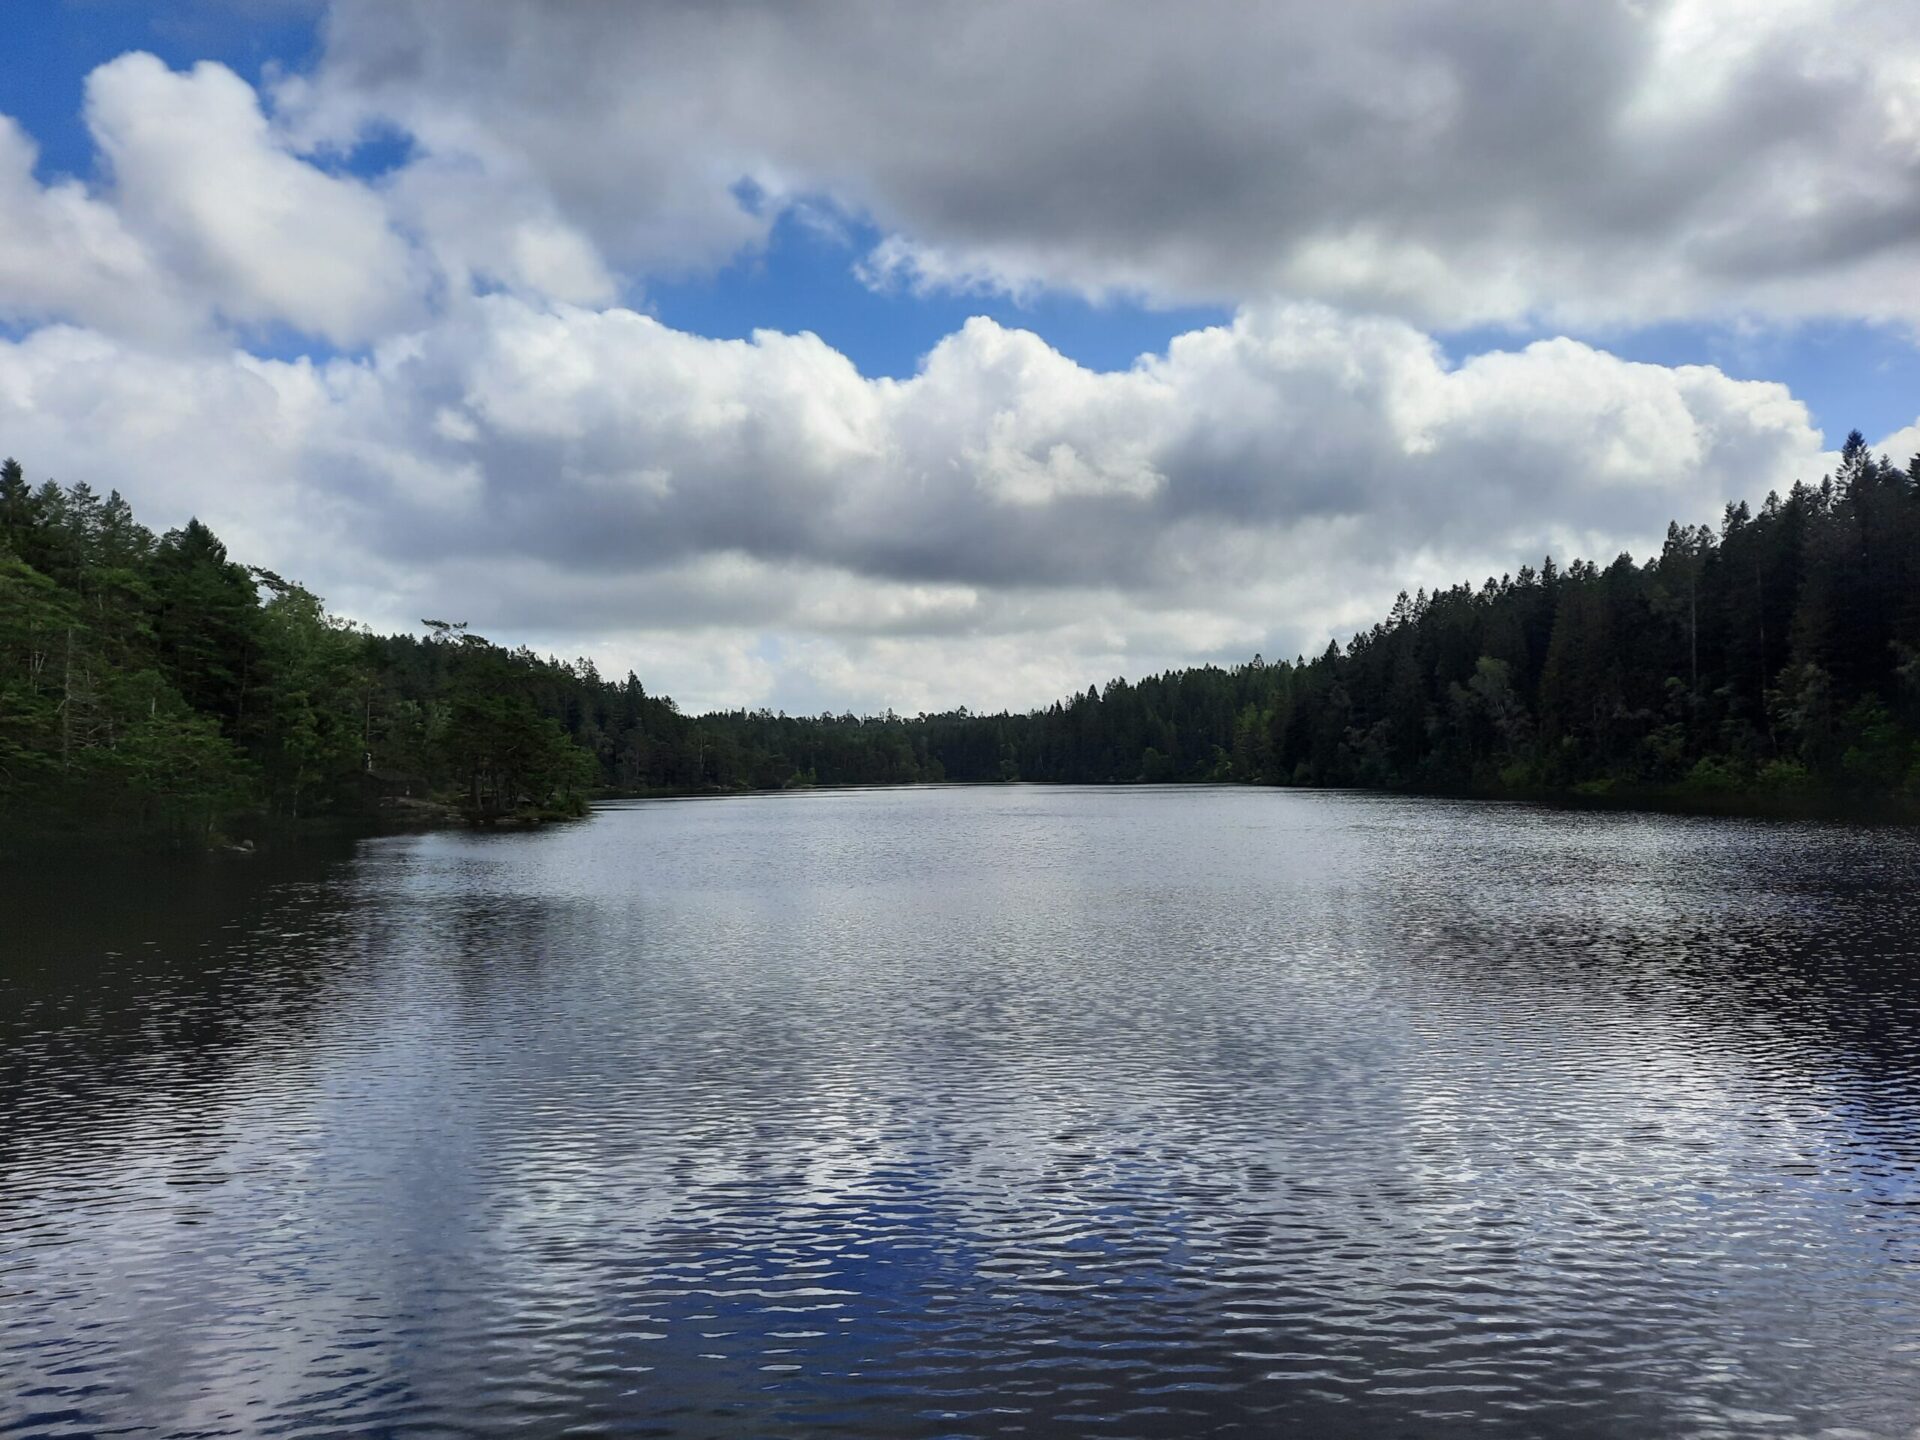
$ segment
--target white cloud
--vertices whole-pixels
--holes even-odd
[[[1883,454],[1899,467],[1905,470],[1920,454],[1920,419],[1915,424],[1903,427],[1886,437],[1875,448],[1876,453]]]
[[[0,114],[0,316],[31,321],[61,314],[125,331],[149,334],[180,333],[192,320],[169,291],[145,245],[129,233],[116,210],[92,196],[77,181],[65,180],[43,188],[32,175],[38,150],[12,120]]]
[[[357,361],[284,363],[234,354],[167,357],[75,328],[51,327],[0,348],[0,441],[41,473],[121,487],[163,524],[198,511],[244,556],[309,581],[347,612],[385,626],[456,614],[496,637],[630,665],[689,704],[885,705],[1031,704],[1087,682],[1202,658],[1311,650],[1378,617],[1398,587],[1483,577],[1553,552],[1599,556],[1656,545],[1669,518],[1712,519],[1727,498],[1754,497],[1828,464],[1802,407],[1780,385],[1732,380],[1712,368],[1635,365],[1566,339],[1449,365],[1429,337],[1406,325],[1302,304],[1249,307],[1230,325],[1189,333],[1124,372],[1091,373],[1026,334],[976,319],[938,345],[915,378],[871,381],[817,337],[760,332],[750,341],[702,340],[630,311],[546,306],[502,295],[460,302],[439,324]]]
[[[405,168],[391,181],[386,198],[396,216],[411,232],[422,235],[440,271],[454,291],[463,293],[475,284],[500,286],[522,294],[573,303],[604,303],[614,298],[619,287],[592,243],[558,214],[551,200],[539,186],[467,160],[426,158]]]
[[[113,198],[120,215],[178,277],[228,319],[241,322],[280,322],[340,344],[360,342],[395,326],[413,313],[415,285],[407,246],[389,226],[382,200],[356,181],[327,174],[293,155],[270,128],[250,85],[222,66],[205,62],[179,75],[150,55],[129,54],[96,69],[87,80],[87,124],[114,174]]]
[[[1121,294],[1242,304],[1288,294],[1440,326],[1509,321],[1584,328],[1659,320],[1833,317],[1920,321],[1920,34],[1895,0],[1803,0],[1757,9],[1720,0],[1491,8],[1457,0],[1416,12],[1381,6],[1034,7],[1015,0],[946,0],[882,14],[858,5],[578,7],[545,0],[333,0],[316,71],[279,80],[271,117],[242,79],[213,63],[176,74],[148,55],[121,56],[89,79],[87,117],[113,178],[104,189],[34,182],[25,137],[0,121],[0,314],[70,319],[151,338],[206,321],[280,325],[349,346],[419,324],[425,303],[475,287],[600,306],[649,275],[719,265],[765,242],[780,214],[868,217],[882,237],[857,268],[877,285]],[[411,140],[410,160],[375,185],[327,171],[312,157],[395,128]]]
[[[0,116],[0,318],[42,327],[0,344],[0,443],[39,474],[121,488],[159,524],[201,513],[242,556],[309,581],[344,611],[385,627],[453,614],[502,639],[627,665],[691,705],[772,702],[802,709],[1031,704],[1090,682],[1205,659],[1314,650],[1379,618],[1396,590],[1500,573],[1548,552],[1605,558],[1832,463],[1787,389],[1698,367],[1636,365],[1569,338],[1448,362],[1422,324],[1559,315],[1606,323],[1678,315],[1920,317],[1920,46],[1888,5],[1797,0],[1756,15],[1722,0],[1492,10],[1460,0],[1418,14],[1366,6],[1037,7],[994,0],[913,7],[447,5],[438,0],[335,0],[316,72],[282,79],[269,107],[231,71],[123,55],[89,78],[86,117],[105,163],[99,182],[39,181],[28,137]],[[1034,335],[976,318],[939,342],[911,378],[874,380],[812,333],[701,339],[616,303],[642,277],[723,262],[762,243],[778,215],[871,217],[884,237],[863,268],[874,285],[1076,290],[1235,301],[1235,315],[1119,372],[1091,372]],[[409,137],[408,159],[376,182],[332,172],[326,163],[373,127]],[[347,357],[269,361],[237,347],[282,326]]]
[[[86,82],[86,120],[111,179],[98,193],[69,178],[43,187],[33,176],[34,149],[13,122],[0,115],[0,312],[28,320],[72,320],[155,343],[200,340],[218,321],[248,327],[279,324],[338,345],[361,344],[420,320],[427,277],[407,241],[393,228],[385,199],[359,181],[332,175],[294,154],[264,116],[252,87],[221,65],[204,63],[177,74],[150,55],[134,53],[96,68]],[[530,261],[565,280],[565,244],[533,236],[523,243]]]
[[[1428,326],[1528,319],[1572,326],[1682,318],[1838,316],[1920,321],[1920,32],[1903,0],[1675,0],[1492,7],[1463,0],[1421,6],[1206,3],[1174,7],[961,0],[885,8],[853,4],[584,6],[541,0],[334,0],[322,64],[280,96],[308,139],[345,139],[371,124],[397,124],[417,138],[448,215],[469,213],[450,191],[506,185],[632,272],[717,264],[761,242],[781,208],[818,197],[876,223],[884,237],[861,268],[878,285],[1069,290],[1236,304],[1279,293],[1396,313]]]

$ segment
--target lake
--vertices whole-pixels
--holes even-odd
[[[811,793],[606,806],[587,821],[529,833],[383,836],[331,851],[0,882],[0,1434],[274,1435],[1041,1436],[1914,1436],[1920,1421],[1920,833],[1897,829],[1585,812],[1329,792],[1008,787]]]

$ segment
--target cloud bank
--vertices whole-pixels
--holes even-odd
[[[282,95],[309,140],[343,143],[370,125],[400,125],[433,157],[544,200],[630,270],[714,264],[761,240],[781,206],[820,196],[884,231],[867,273],[904,285],[1050,287],[1229,303],[1278,292],[1445,326],[1531,318],[1581,326],[1716,314],[1920,319],[1920,30],[1903,0],[1559,0],[1525,6],[1283,3],[1113,6],[1096,1],[936,0],[932,3],[567,5],[531,0],[341,0],[329,8],[323,63]]]
[[[1633,364],[1571,338],[1449,360],[1431,326],[1551,315],[1622,324],[1677,314],[1920,316],[1920,48],[1887,6],[1785,5],[1758,17],[1717,4],[1372,7],[691,6],[339,4],[317,66],[261,93],[227,69],[123,55],[92,73],[84,111],[101,163],[89,180],[37,177],[32,138],[0,116],[0,439],[38,474],[120,488],[163,525],[200,513],[244,556],[305,579],[345,612],[384,627],[450,614],[501,638],[631,666],[687,704],[847,708],[1031,704],[1118,673],[1311,649],[1377,619],[1398,589],[1498,574],[1549,552],[1606,557],[1830,464],[1805,409],[1785,388],[1700,367]],[[644,312],[646,278],[751,252],[795,203],[863,216],[884,238],[857,262],[874,284],[1053,288],[1231,302],[1236,315],[1115,372],[1089,371],[1034,334],[976,318],[943,339],[909,379],[873,379],[811,333],[714,340],[668,328]],[[405,136],[400,163],[377,175],[345,162],[362,139]]]
[[[1635,365],[1565,339],[1449,365],[1431,339],[1399,320],[1358,321],[1312,303],[1249,307],[1229,326],[1192,332],[1125,372],[1089,372],[1032,335],[977,318],[939,344],[913,379],[872,381],[815,336],[762,332],[748,342],[695,338],[628,309],[593,310],[497,295],[472,299],[432,328],[355,359],[286,362],[233,353],[165,356],[74,327],[46,327],[0,349],[0,436],[57,473],[120,486],[175,514],[197,508],[241,550],[308,578],[350,612],[389,625],[454,611],[475,624],[649,659],[700,703],[766,700],[789,668],[791,697],[904,705],[1038,702],[1071,677],[1131,671],[1205,654],[1289,653],[1372,619],[1399,586],[1497,573],[1545,549],[1603,555],[1657,536],[1672,512],[1698,515],[1818,469],[1821,439],[1782,386],[1730,379],[1712,368]],[[675,666],[674,644],[724,649],[745,689]]]

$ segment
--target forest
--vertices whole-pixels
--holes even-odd
[[[1726,509],[1717,528],[1673,523],[1657,556],[1541,566],[1398,600],[1381,622],[1312,658],[1192,668],[1090,688],[1030,713],[794,717],[758,709],[689,716],[634,677],[493,644],[456,620],[424,619],[420,634],[377,635],[333,615],[299,583],[239,562],[199,520],[156,537],[118,494],[30,481],[14,460],[0,468],[0,847],[116,842],[200,846],[327,821],[347,824],[430,806],[477,823],[579,814],[592,796],[936,781],[1197,782],[1374,787],[1456,793],[1692,798],[1759,797],[1893,811],[1920,809],[1920,455],[1899,469],[1853,433],[1834,475]]]

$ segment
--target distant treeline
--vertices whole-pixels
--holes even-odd
[[[1718,531],[1674,524],[1658,557],[1554,566],[1399,600],[1382,623],[1313,659],[1189,669],[1105,685],[1031,713],[797,717],[756,710],[688,717],[635,678],[493,645],[456,622],[426,620],[424,635],[376,636],[328,615],[317,596],[268,571],[239,565],[198,521],[155,538],[116,493],[101,499],[85,485],[32,487],[11,460],[0,480],[0,836],[206,838],[324,815],[360,817],[404,797],[445,800],[475,818],[578,811],[587,795],[925,781],[1238,782],[1501,792],[1764,794],[1912,805],[1920,794],[1920,460],[1902,470],[1872,455],[1856,431],[1834,476],[1726,510]]]

